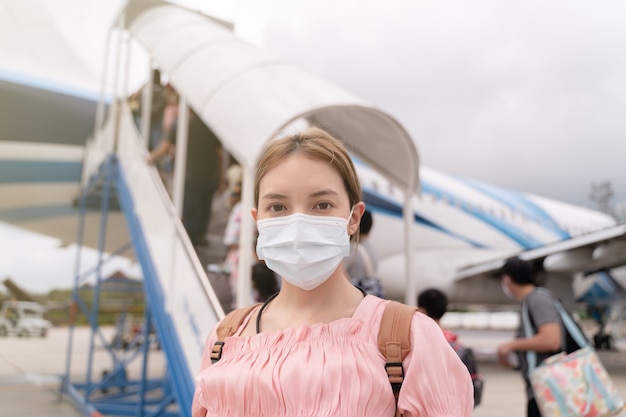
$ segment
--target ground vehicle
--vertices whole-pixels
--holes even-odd
[[[19,337],[30,336],[36,336],[45,337],[51,326],[51,322],[43,318],[43,314],[45,310],[44,306],[36,302],[18,301],[5,301],[0,310],[0,336],[6,336],[13,333]]]

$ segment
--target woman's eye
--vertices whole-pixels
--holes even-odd
[[[269,206],[269,211],[273,212],[277,212],[281,211],[285,209],[284,205],[280,204],[273,204]]]
[[[331,204],[328,202],[321,202],[316,205],[316,207],[317,209],[326,210],[330,208],[331,208]]]

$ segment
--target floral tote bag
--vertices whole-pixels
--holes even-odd
[[[619,395],[611,378],[587,340],[566,310],[555,300],[556,305],[565,328],[581,348],[569,354],[561,353],[551,356],[537,367],[536,360],[536,353],[527,351],[527,357],[529,368],[529,376],[537,404],[543,416],[564,417],[605,417],[614,416],[620,413],[624,407],[624,402]],[[522,320],[526,337],[531,337],[534,333],[531,325],[527,307],[524,303],[522,310]]]

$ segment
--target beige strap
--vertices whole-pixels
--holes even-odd
[[[234,310],[227,314],[218,327],[216,331],[217,333],[217,339],[213,347],[211,358],[212,363],[214,363],[221,359],[222,349],[226,338],[235,334],[245,319],[254,309],[259,307],[262,303],[257,303],[252,305]]]
[[[387,305],[383,314],[378,336],[378,346],[386,361],[385,367],[393,390],[396,402],[396,417],[400,417],[400,413],[397,404],[399,393],[404,377],[404,370],[401,362],[409,351],[411,346],[410,329],[413,316],[418,308],[392,301]]]

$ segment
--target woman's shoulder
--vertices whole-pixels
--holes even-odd
[[[355,313],[355,317],[363,319],[367,317],[371,317],[382,318],[385,311],[391,304],[392,300],[380,298],[373,295],[367,295],[360,304]],[[409,310],[413,310],[412,321],[417,324],[421,324],[426,323],[427,327],[430,324],[437,324],[431,318],[417,310],[417,307],[401,303],[396,303],[402,306],[406,306]]]
[[[363,299],[357,308],[354,315],[355,317],[373,314],[380,314],[381,316],[385,308],[390,302],[390,300],[381,298],[370,294],[367,294]]]

